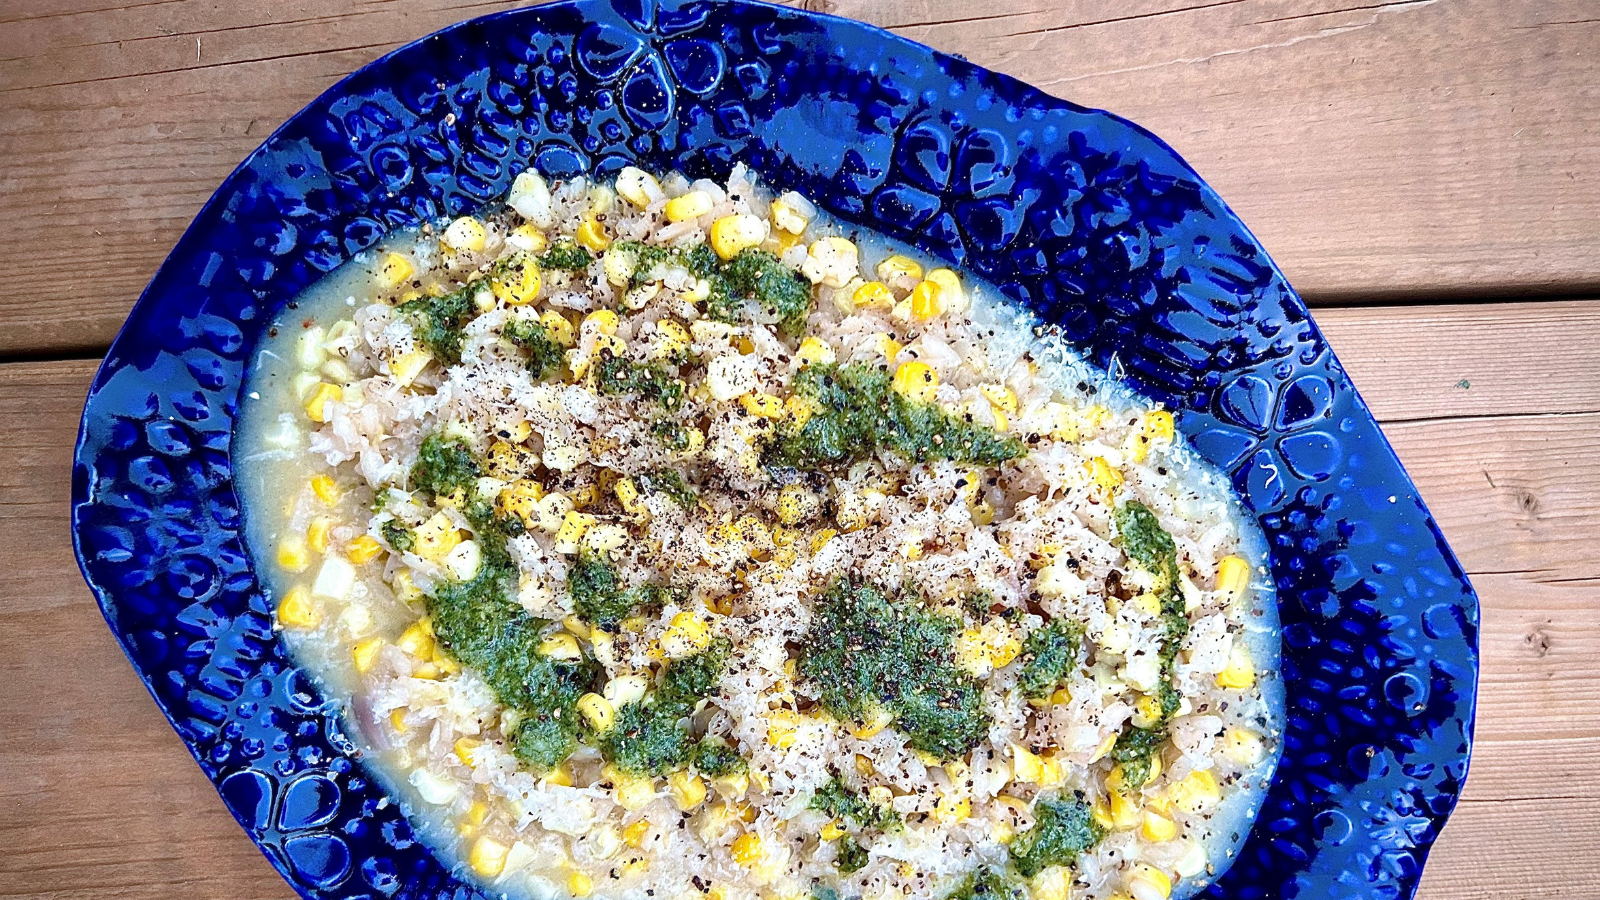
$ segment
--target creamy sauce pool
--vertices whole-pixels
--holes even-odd
[[[276,598],[316,577],[315,562],[304,574],[289,574],[273,559],[273,549],[287,536],[308,527],[304,517],[290,518],[290,506],[312,477],[328,468],[307,452],[309,428],[299,397],[306,356],[334,324],[381,297],[374,269],[391,249],[425,259],[433,245],[412,234],[400,234],[327,275],[276,315],[258,345],[247,378],[233,444],[236,478],[246,514],[246,535],[260,576]],[[1275,596],[1263,568],[1267,563],[1265,543],[1253,521],[1241,513],[1224,478],[1185,447],[1174,446],[1169,457],[1174,477],[1206,498],[1224,498],[1241,541],[1235,552],[1251,562],[1254,601],[1244,619],[1243,634],[1258,671],[1258,689],[1247,702],[1250,708],[1230,711],[1228,721],[1248,722],[1266,737],[1268,752],[1226,795],[1208,833],[1198,837],[1220,874],[1248,833],[1278,760],[1285,697],[1278,671],[1280,644]],[[456,833],[460,823],[434,814],[412,782],[408,757],[387,747],[382,728],[365,709],[348,644],[329,635],[340,619],[333,619],[314,630],[283,633],[295,662],[317,680],[325,697],[337,705],[369,771],[378,778],[433,849],[447,859],[463,860]],[[1039,377],[1065,392],[1086,383],[1098,389],[1100,401],[1116,410],[1142,404],[1132,392],[1052,338],[1035,336],[1035,318],[1002,298],[997,289],[964,275],[973,302],[970,318],[988,333],[988,350],[1000,369],[1027,350],[1039,361]],[[379,578],[363,584],[365,594],[338,614],[365,628],[393,632],[417,616]],[[492,888],[514,896],[554,896],[567,893],[559,883],[532,866],[497,880]],[[364,529],[374,498],[370,488],[345,490],[330,507],[329,517]],[[863,260],[876,260],[898,253],[919,256],[905,246],[849,229],[838,229],[859,241]],[[1177,882],[1172,896],[1184,898],[1205,887],[1216,877],[1203,873]],[[324,361],[326,377],[337,378],[337,360]]]

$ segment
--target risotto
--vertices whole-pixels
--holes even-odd
[[[1087,365],[989,286],[823,216],[794,192],[772,196],[739,167],[724,184],[624,169],[612,185],[521,174],[503,205],[406,235],[347,264],[283,311],[264,340],[247,386],[236,453],[250,536],[291,652],[341,706],[364,757],[433,848],[488,890],[523,897],[754,900],[1163,898],[1193,894],[1231,864],[1276,764],[1283,716],[1276,613],[1260,538],[1220,479],[1175,437],[1173,417]]]

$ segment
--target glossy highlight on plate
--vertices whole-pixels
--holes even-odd
[[[610,176],[629,163],[720,178],[742,160],[778,189],[796,188],[845,221],[858,221],[982,276],[1053,324],[1088,357],[1178,413],[1178,427],[1204,456],[1226,471],[1267,535],[1284,628],[1283,673],[1290,709],[1282,763],[1260,819],[1232,869],[1205,896],[1408,896],[1465,776],[1476,681],[1477,602],[1431,518],[1299,300],[1252,237],[1205,184],[1160,141],[1110,114],[1076,108],[1011,80],[853,22],[747,3],[558,3],[467,22],[411,45],[354,74],[292,119],[220,187],[142,297],[93,384],[74,473],[74,532],[84,573],[132,661],[245,828],[305,897],[450,896],[469,890],[417,842],[393,804],[366,778],[328,706],[286,660],[243,543],[229,447],[243,365],[270,315],[314,279],[393,230],[473,209],[502,192],[528,163],[553,174]]]

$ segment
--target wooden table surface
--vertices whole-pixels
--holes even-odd
[[[1600,898],[1600,454],[1600,210],[1600,1],[1581,0],[804,0],[807,7],[859,18],[1019,77],[1059,96],[1126,115],[1162,135],[1230,201],[1302,292],[1441,523],[1482,598],[1482,685],[1472,777],[1422,879],[1424,900]],[[191,217],[224,176],[279,123],[344,74],[400,44],[457,20],[518,4],[421,0],[0,0],[0,220],[13,224],[0,254],[0,429],[7,446],[0,469],[0,898],[290,898],[292,894],[231,819],[118,650],[76,569],[67,532],[71,448],[87,383],[126,312]]]

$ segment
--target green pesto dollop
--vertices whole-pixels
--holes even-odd
[[[614,565],[601,553],[581,548],[568,572],[567,585],[574,602],[574,612],[582,619],[605,631],[615,631],[621,621],[642,610],[659,607],[671,597],[668,587],[651,583],[632,588],[624,588]]]
[[[535,380],[559,374],[565,365],[565,350],[550,335],[545,326],[536,321],[524,319],[512,319],[503,329],[503,336],[529,354],[527,369]]]
[[[841,874],[848,875],[860,870],[866,866],[870,859],[869,851],[852,836],[846,835],[838,840],[838,846],[836,860],[836,867]]]
[[[573,271],[586,269],[594,260],[593,255],[586,249],[571,241],[561,241],[550,246],[545,253],[538,257],[538,264],[544,269]]]
[[[415,543],[414,531],[399,521],[391,519],[383,523],[380,530],[385,540],[395,552],[405,552],[411,550]]]
[[[699,501],[699,495],[685,480],[679,471],[667,469],[651,470],[634,478],[639,489],[645,493],[661,493],[684,509],[693,509]]]
[[[421,297],[400,305],[397,310],[409,319],[416,336],[438,361],[446,365],[460,364],[464,327],[474,318],[475,308],[472,299],[473,287],[467,286],[440,297]]]
[[[685,383],[671,374],[665,366],[657,362],[639,362],[613,355],[608,351],[602,351],[594,367],[597,386],[602,393],[613,395],[635,394],[659,404],[669,412],[681,406],[686,390]]]
[[[593,737],[605,759],[627,773],[639,775],[660,775],[693,764],[711,776],[739,771],[743,763],[725,742],[713,736],[695,740],[686,723],[696,704],[716,687],[732,644],[721,637],[699,653],[668,664],[660,685],[640,700],[618,706],[614,725]]]
[[[1072,620],[1056,619],[1028,634],[1023,644],[1022,664],[1017,683],[1025,698],[1035,700],[1047,698],[1066,682],[1077,662],[1077,656],[1085,628],[1082,623]]]
[[[806,317],[812,306],[811,285],[795,272],[784,265],[776,255],[764,250],[750,248],[740,252],[721,268],[730,296],[753,298],[763,307],[779,316],[779,327],[787,334],[796,335],[804,330]]]
[[[1029,878],[1052,866],[1064,866],[1070,864],[1082,853],[1096,845],[1105,835],[1105,830],[1094,818],[1090,806],[1078,797],[1041,797],[1034,805],[1035,825],[1014,839],[1009,849],[1012,862],[1019,874]]]
[[[908,600],[892,601],[871,585],[856,585],[840,578],[818,601],[813,625],[799,659],[798,672],[817,690],[823,709],[838,719],[864,722],[885,710],[913,748],[947,760],[963,755],[985,738],[990,722],[981,702],[981,687],[975,678],[955,667],[953,639],[961,624],[958,620],[929,611]]]
[[[1157,722],[1144,729],[1128,723],[1111,753],[1123,767],[1123,781],[1129,785],[1141,785],[1148,778],[1155,756],[1168,736],[1165,725],[1181,706],[1181,696],[1175,685],[1176,658],[1190,627],[1179,582],[1176,545],[1171,535],[1162,528],[1155,513],[1142,503],[1130,500],[1117,508],[1114,516],[1121,546],[1130,559],[1153,576],[1152,590],[1160,604],[1163,627],[1158,654],[1161,675],[1156,694],[1160,714]]]
[[[1025,900],[1029,895],[1025,887],[1012,878],[1003,871],[986,867],[962,879],[952,891],[946,896],[945,900]]]
[[[780,423],[764,454],[766,465],[811,470],[826,466],[848,464],[880,450],[890,450],[915,462],[942,460],[991,465],[1022,456],[1026,449],[1018,440],[946,412],[935,404],[913,401],[892,390],[890,375],[873,366],[858,364],[811,364],[795,375],[793,390],[812,414],[803,420],[787,419]]]
[[[836,775],[814,793],[808,807],[836,819],[844,819],[859,828],[889,830],[901,826],[901,818],[893,809],[876,804],[861,794],[851,790]]]
[[[575,704],[595,679],[595,664],[586,660],[558,660],[538,653],[547,621],[530,616],[513,598],[518,573],[507,549],[507,540],[521,529],[519,520],[495,517],[491,505],[475,500],[462,508],[474,529],[481,552],[480,568],[471,580],[443,579],[425,599],[438,640],[455,659],[478,672],[502,704],[521,713],[517,727],[510,736],[515,754],[532,769],[545,772],[559,764],[576,749],[581,722]],[[411,487],[429,497],[470,495],[482,468],[464,441],[435,433],[425,439],[410,474]],[[385,536],[393,545],[395,538],[386,527]]]

